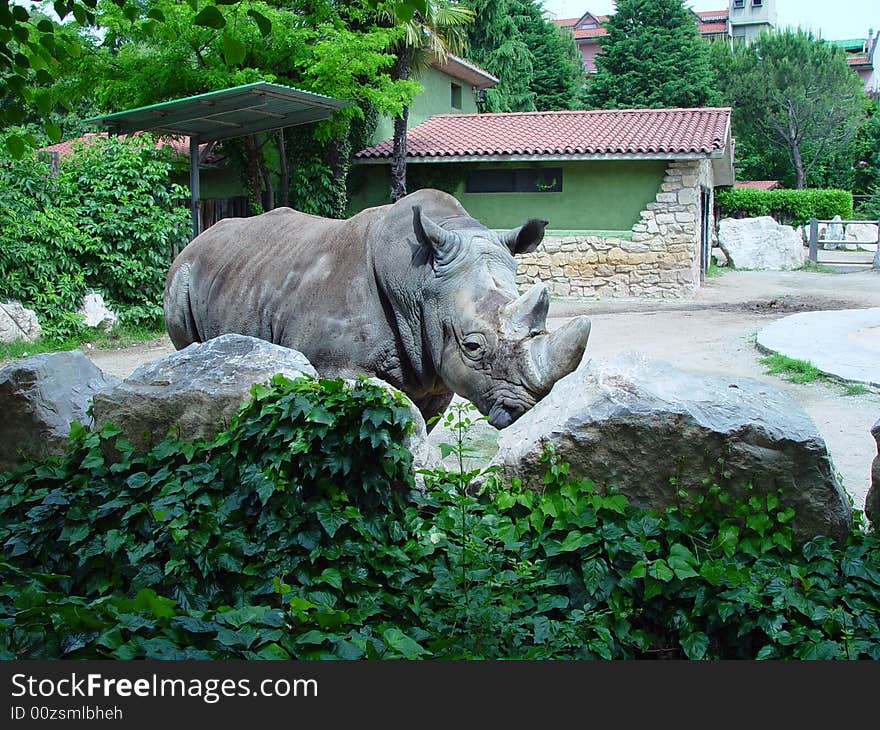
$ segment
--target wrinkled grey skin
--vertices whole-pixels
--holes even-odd
[[[551,335],[544,330],[550,295],[541,284],[517,298],[514,253],[532,252],[542,240],[546,221],[533,220],[501,237],[470,217],[455,198],[438,190],[419,190],[390,205],[367,209],[347,220],[326,219],[283,208],[252,218],[222,220],[192,241],[174,261],[167,278],[164,301],[167,331],[177,349],[227,333],[240,333],[301,351],[323,376],[351,377],[360,373],[377,376],[406,393],[427,419],[445,410],[455,392],[474,403],[497,429],[509,425],[549,392],[554,382],[577,367],[586,347],[590,326],[588,318],[579,317]]]

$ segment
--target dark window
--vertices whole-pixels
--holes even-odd
[[[498,168],[493,169],[474,170],[467,175],[464,192],[471,193],[528,192],[562,192],[562,168]]]
[[[762,0],[752,0],[752,5],[755,6],[762,6],[763,4]]]
[[[462,88],[459,84],[451,83],[451,106],[456,109],[462,109]]]
[[[733,7],[736,8],[743,8],[745,4],[745,0],[734,0],[733,3]]]

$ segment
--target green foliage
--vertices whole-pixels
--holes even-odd
[[[570,109],[580,108],[584,75],[583,62],[570,29],[561,29],[544,18],[540,4],[534,0],[466,0],[465,4],[475,11],[474,21],[468,29],[467,57],[499,78],[499,84],[487,90],[487,110],[492,112]]]
[[[428,658],[592,659],[603,658],[777,659],[880,658],[880,545],[876,532],[854,531],[844,545],[819,536],[800,546],[791,541],[794,512],[773,495],[748,494],[737,502],[713,485],[658,514],[635,508],[613,491],[600,495],[590,482],[570,480],[567,467],[547,451],[543,490],[534,493],[490,475],[479,494],[466,487],[470,474],[435,474],[429,492],[408,494],[410,454],[398,445],[410,427],[407,408],[385,391],[363,380],[352,388],[337,380],[275,378],[269,387],[255,386],[253,399],[212,442],[181,443],[170,437],[147,454],[136,454],[111,426],[96,434],[76,427],[67,455],[0,474],[0,543],[4,544],[0,589],[0,658],[149,659]],[[449,417],[460,450],[470,411],[463,409]]]
[[[836,215],[840,215],[842,219],[851,219],[853,214],[853,203],[852,194],[847,190],[815,189],[791,190],[787,189],[763,190],[742,187],[716,190],[715,201],[723,216],[742,217],[773,216],[780,224],[801,225],[807,223],[812,216],[822,220],[830,220]]]
[[[62,24],[44,14],[40,9],[5,3],[0,8],[0,128],[21,123],[34,105],[45,115],[56,101],[70,108],[74,97],[55,85],[91,48],[86,36],[76,31],[104,25],[106,9],[115,5],[115,14],[132,28],[137,26],[142,37],[172,39],[179,35],[173,23],[169,23],[169,3],[154,2],[138,4],[125,0],[107,0],[99,5],[98,0],[55,0],[52,6]],[[264,9],[271,6],[239,0],[223,0],[201,5],[193,0],[185,5],[192,10],[187,21],[190,29],[207,29],[221,39],[224,63],[234,66],[242,61],[247,47],[236,34],[245,25],[253,27],[263,39],[285,35],[277,30],[274,18]],[[355,7],[374,11],[380,6],[400,22],[406,22],[416,13],[427,14],[427,0],[399,0],[390,5],[383,0],[361,0]],[[307,14],[313,24],[326,21],[332,13],[331,2],[291,2],[283,8],[292,16]],[[17,159],[23,157],[27,146],[38,146],[33,134],[15,131],[4,138],[4,150]],[[54,143],[60,140],[60,130],[54,121],[48,120],[44,128]],[[176,74],[186,72],[186,66],[171,67]],[[192,49],[198,54],[201,49],[197,44]],[[96,77],[89,77],[86,83],[93,83]],[[110,32],[111,42],[116,35]]]
[[[802,30],[785,30],[763,34],[747,45],[712,44],[712,59],[718,85],[725,103],[734,107],[733,134],[755,157],[770,160],[775,170],[771,173],[765,170],[759,179],[792,179],[795,188],[805,188],[814,170],[824,183],[830,177],[821,170],[822,161],[834,165],[834,159],[851,158],[842,164],[848,168],[853,160],[849,146],[860,123],[864,118],[864,96],[859,78],[847,65],[844,52]]]
[[[680,0],[617,0],[615,12],[605,25],[609,33],[600,39],[601,53],[596,56],[596,72],[589,80],[585,98],[589,108],[663,108],[707,106],[717,103],[718,97],[709,63],[708,46],[701,38],[690,9]]]
[[[64,160],[56,177],[45,160],[32,156],[17,160],[0,154],[0,298],[17,300],[36,311],[48,337],[63,338],[76,334],[82,324],[74,314],[88,288],[99,290],[129,323],[154,322],[161,317],[161,298],[171,245],[188,241],[188,211],[175,202],[186,194],[182,187],[168,187],[170,165],[166,155],[155,151],[152,140],[146,137],[132,140],[108,140],[83,147]]]

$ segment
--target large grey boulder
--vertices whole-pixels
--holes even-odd
[[[781,225],[768,215],[762,217],[737,219],[727,218],[721,220],[719,224],[718,237],[719,246],[733,267],[741,269],[768,270],[793,270],[803,266],[805,257],[803,242],[799,233],[790,226]]]
[[[871,429],[871,433],[877,444],[878,454],[874,459],[872,464],[871,485],[866,497],[865,508],[865,513],[868,518],[874,527],[880,529],[880,418]]]
[[[89,426],[92,420],[87,411],[94,395],[120,382],[118,378],[104,373],[89,360],[81,350],[37,355],[0,368],[0,411],[4,415],[0,420],[0,469],[12,469],[24,457],[38,458],[62,452],[68,440],[71,421],[78,421]]]
[[[139,450],[149,449],[167,436],[170,431],[183,440],[210,438],[227,425],[232,416],[249,397],[252,385],[265,381],[279,373],[292,379],[303,374],[316,375],[316,371],[301,353],[254,338],[238,335],[225,335],[193,345],[138,367],[128,378],[114,387],[96,395],[93,410],[96,427],[110,422],[119,427],[125,437]]]
[[[793,532],[800,541],[821,533],[842,539],[853,521],[849,500],[836,480],[830,455],[813,422],[791,397],[769,385],[753,380],[683,372],[668,364],[628,352],[607,362],[589,361],[556,384],[550,394],[514,424],[500,433],[498,453],[493,461],[507,477],[520,476],[525,484],[538,489],[546,466],[539,461],[545,443],[551,443],[562,460],[570,463],[572,477],[592,479],[601,490],[612,485],[638,506],[660,508],[674,502],[679,488],[693,494],[706,490],[705,478],[734,494],[743,494],[745,485],[751,482],[759,495],[783,489],[782,503],[794,508]]]
[[[32,310],[26,308],[18,302],[8,302],[0,303],[0,343],[9,343],[19,341],[31,342],[37,340],[42,335],[42,330],[36,315]]]

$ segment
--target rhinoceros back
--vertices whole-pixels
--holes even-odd
[[[375,322],[375,313],[360,311],[372,297],[364,290],[370,286],[364,228],[369,225],[369,213],[352,227],[353,218],[346,221],[316,217],[284,207],[252,218],[222,220],[193,240],[178,256],[168,273],[163,304],[169,336],[177,349],[227,333],[248,335],[300,350],[309,358],[334,358],[340,343],[356,338],[360,320]],[[352,359],[350,352],[339,361]]]

